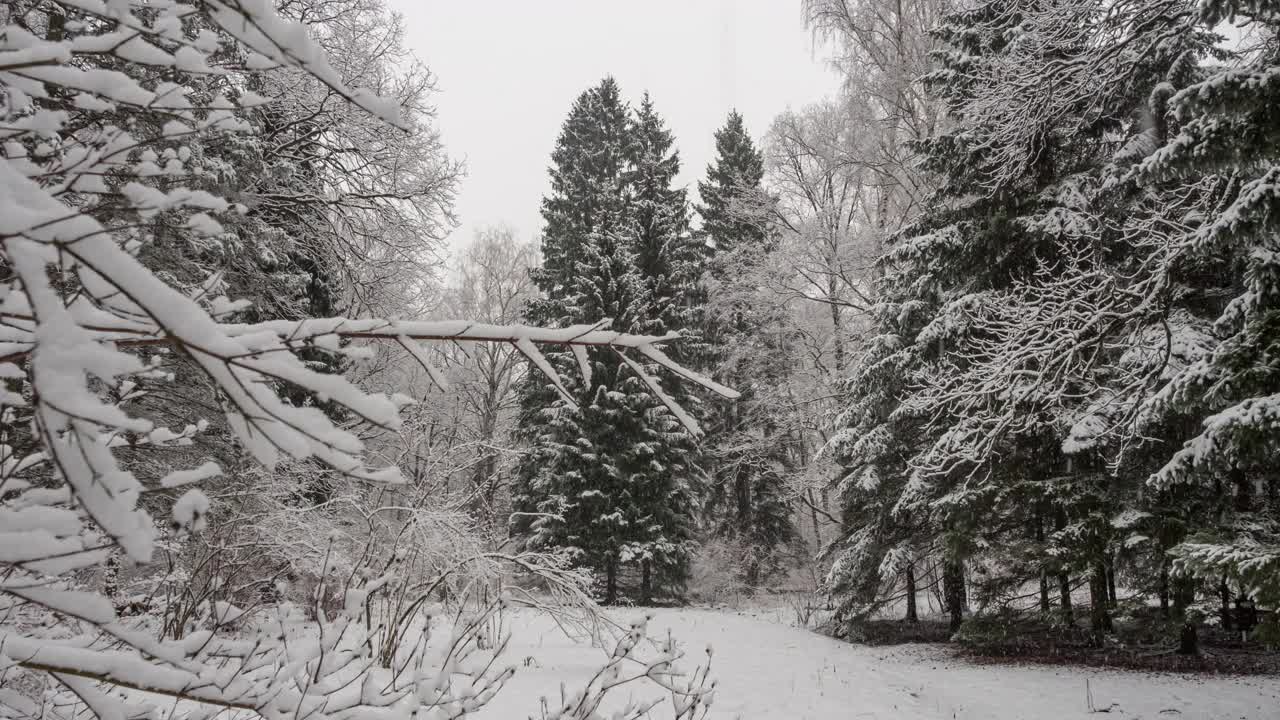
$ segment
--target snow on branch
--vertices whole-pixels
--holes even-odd
[[[359,425],[399,428],[402,398],[367,393],[343,375],[319,372],[302,351],[348,352],[350,342],[384,341],[402,346],[443,386],[421,343],[489,342],[510,344],[528,357],[564,392],[564,384],[540,351],[541,346],[597,347],[633,354],[729,398],[736,393],[676,364],[658,347],[676,336],[634,336],[609,331],[598,325],[551,329],[460,322],[318,319],[247,324],[224,322],[224,315],[245,306],[213,295],[214,281],[192,290],[148,267],[146,249],[218,236],[248,209],[197,187],[220,171],[205,149],[255,133],[246,111],[266,101],[248,89],[253,73],[281,68],[305,73],[351,104],[403,129],[398,102],[347,84],[326,58],[308,25],[283,21],[268,0],[65,0],[7,13],[0,31],[0,435],[0,684],[15,667],[43,673],[67,690],[69,699],[101,718],[141,717],[155,694],[206,706],[252,711],[266,718],[458,718],[475,712],[499,690],[513,671],[495,662],[502,646],[484,645],[482,629],[505,601],[493,599],[454,623],[445,654],[427,659],[425,637],[406,648],[379,649],[368,598],[399,582],[391,571],[353,573],[346,581],[343,608],[317,613],[316,634],[290,640],[291,610],[283,606],[254,639],[238,639],[223,630],[248,614],[225,603],[206,607],[207,628],[182,628],[178,639],[161,640],[121,619],[107,594],[83,590],[79,572],[120,557],[135,564],[151,561],[163,527],[140,500],[221,475],[215,462],[195,462],[142,478],[118,451],[188,444],[207,427],[203,422],[173,431],[164,422],[190,408],[138,402],[140,378],[161,380],[160,359],[178,355],[218,399],[230,430],[246,452],[268,469],[283,460],[313,460],[349,477],[382,483],[400,480],[398,467],[369,467]],[[641,673],[672,691],[678,717],[692,717],[706,691],[671,679],[668,656]],[[209,498],[189,487],[172,512],[180,531],[196,531],[209,520]],[[299,389],[346,412],[353,421],[340,425],[317,406],[286,399],[281,388]],[[642,376],[680,419],[686,418],[644,370]],[[606,687],[584,694],[586,709]],[[53,702],[43,716],[64,717]]]
[[[554,328],[476,323],[467,321],[403,321],[399,320],[330,318],[295,321],[271,321],[254,324],[218,324],[218,332],[228,338],[250,338],[255,348],[243,352],[253,355],[309,347],[330,348],[335,340],[386,340],[401,346],[428,374],[434,384],[442,390],[448,385],[443,375],[422,350],[420,342],[481,342],[510,344],[531,360],[551,381],[567,403],[577,406],[554,367],[541,355],[538,345],[569,346],[577,353],[589,347],[612,348],[633,370],[642,367],[623,352],[632,349],[667,370],[728,399],[737,399],[738,392],[675,362],[661,350],[659,344],[680,338],[678,332],[657,336],[627,334],[604,329],[598,324]],[[152,318],[124,317],[82,304],[75,307],[91,340],[120,347],[184,346],[183,336],[173,333]],[[9,310],[0,316],[6,323],[0,327],[0,362],[14,362],[26,358],[36,346],[34,315]],[[656,381],[642,372],[641,377],[688,430],[697,431],[691,416],[663,395]],[[584,379],[590,381],[590,366],[580,356],[578,363]],[[184,347],[190,352],[201,352],[199,347]],[[266,337],[274,338],[274,343],[262,344]]]
[[[1151,253],[1147,264],[1128,275],[1104,269],[1089,250],[1062,244],[1060,261],[1040,263],[1035,272],[1006,291],[968,294],[947,304],[916,341],[923,347],[946,346],[948,355],[922,374],[919,391],[902,404],[898,414],[922,417],[940,430],[937,440],[912,460],[915,471],[925,477],[941,476],[959,468],[985,468],[998,461],[1002,444],[1010,437],[1035,433],[1044,424],[1063,424],[1072,429],[1063,447],[1068,453],[1109,440],[1124,440],[1142,399],[1173,363],[1184,362],[1194,343],[1186,338],[1191,330],[1162,323],[1172,240],[1141,225],[1132,232],[1140,232]]]

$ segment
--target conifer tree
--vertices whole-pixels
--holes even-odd
[[[736,110],[729,113],[724,126],[715,132],[716,160],[707,167],[707,180],[697,184],[702,203],[698,210],[702,223],[702,236],[716,251],[729,252],[742,245],[765,248],[769,234],[768,225],[764,218],[763,198],[761,185],[764,175],[763,155],[756,147],[745,127],[743,117]]]
[[[640,332],[657,335],[680,331],[683,339],[673,353],[678,360],[692,363],[698,356],[699,340],[696,331],[701,310],[697,287],[704,260],[689,230],[688,202],[684,188],[673,187],[680,165],[674,139],[646,92],[632,122],[628,181],[635,236],[636,269],[646,293]],[[627,553],[641,564],[640,600],[648,603],[656,586],[679,590],[687,576],[694,517],[697,504],[698,448],[692,436],[655,406],[649,393],[642,394],[649,407],[650,458],[642,503],[650,512],[644,539]],[[684,407],[694,407],[696,399],[679,383],[669,383],[664,390]]]
[[[791,359],[786,353],[786,318],[778,305],[761,299],[754,279],[766,266],[773,243],[767,218],[768,200],[762,187],[764,172],[762,155],[746,131],[742,116],[734,110],[715,135],[717,156],[707,169],[707,180],[699,183],[702,249],[708,255],[706,312],[701,323],[706,342],[706,363],[720,380],[742,390],[744,396],[734,403],[713,402],[708,409],[708,460],[712,481],[709,508],[717,534],[736,543],[745,582],[749,587],[757,585],[780,567],[780,557],[796,538],[785,486],[789,449],[768,390],[783,384]]]
[[[685,189],[672,186],[680,168],[679,154],[673,149],[674,139],[646,92],[631,124],[630,167],[627,176],[631,198],[631,211],[636,224],[636,251],[639,271],[647,288],[646,330],[658,334],[692,327],[697,309],[691,294],[701,272],[702,259],[690,235],[688,204]],[[676,352],[691,354],[691,344],[682,343]]]
[[[1038,577],[1046,611],[1054,578],[1064,618],[1070,619],[1072,574],[1087,578],[1093,595],[1091,623],[1097,639],[1109,628],[1118,512],[1125,485],[1107,474],[1107,459],[1098,449],[1063,443],[1096,379],[1082,357],[1119,359],[1121,344],[1103,344],[1090,352],[1063,351],[1050,340],[1087,335],[1124,291],[1114,288],[1135,270],[1114,261],[1131,253],[1142,209],[1103,187],[1116,138],[1141,132],[1145,97],[1167,71],[1204,41],[1194,33],[1168,35],[1170,19],[1155,18],[1139,35],[1125,34],[1123,20],[1095,23],[1098,4],[1085,0],[1045,4],[997,0],[954,14],[937,31],[945,49],[927,83],[951,116],[949,126],[918,145],[928,168],[941,178],[940,191],[920,220],[893,239],[882,262],[884,273],[874,339],[849,384],[848,431],[837,443],[859,489],[847,497],[848,538],[835,550],[834,587],[853,587],[867,566],[892,567],[893,562],[874,563],[898,540],[881,529],[908,530],[912,545],[943,557],[953,628],[961,621],[964,559],[996,555],[1001,572],[987,573],[976,586],[987,601]],[[1112,278],[1114,282],[1044,291],[1030,288],[1044,278]]]
[[[928,84],[954,118],[950,131],[928,139],[921,150],[929,169],[943,178],[934,209],[890,241],[884,258],[880,305],[875,309],[876,332],[849,385],[851,405],[846,418],[858,431],[844,434],[837,444],[852,481],[844,484],[846,537],[832,549],[835,560],[829,582],[836,588],[861,587],[875,596],[880,583],[864,579],[898,543],[887,530],[906,526],[908,516],[926,530],[913,540],[943,561],[947,603],[953,626],[958,626],[963,604],[957,589],[964,557],[972,551],[971,540],[990,508],[988,495],[969,493],[953,496],[952,490],[972,468],[922,467],[930,452],[954,436],[945,426],[949,421],[963,438],[964,414],[949,415],[931,427],[909,405],[932,363],[944,361],[947,346],[963,342],[966,328],[964,308],[979,305],[994,285],[1030,266],[1036,247],[1017,237],[1019,217],[1034,210],[1035,196],[1055,179],[1051,164],[1052,148],[1040,147],[1041,171],[1005,174],[999,193],[972,193],[988,181],[982,171],[990,169],[982,141],[966,143],[961,138],[982,128],[981,119],[970,115],[970,102],[981,90],[982,71],[1000,51],[1005,35],[990,23],[1017,23],[997,2],[952,16],[938,31],[949,51]],[[873,598],[845,597],[846,613]],[[904,449],[907,463],[892,461]]]
[[[864,617],[913,584],[913,568],[939,560],[954,627],[961,622],[966,592],[976,592],[976,607],[1018,607],[1035,583],[1042,617],[1070,629],[1083,616],[1071,597],[1080,586],[1089,587],[1088,618],[1094,642],[1106,643],[1119,585],[1140,596],[1157,596],[1162,616],[1181,618],[1180,651],[1196,652],[1195,617],[1211,602],[1223,628],[1233,629],[1236,601],[1274,603],[1280,598],[1280,488],[1268,466],[1276,452],[1277,328],[1278,147],[1280,28],[1273,3],[1173,0],[1114,4],[1091,0],[990,0],[952,14],[936,30],[940,51],[925,84],[948,121],[914,146],[939,188],[916,222],[890,238],[883,258],[872,332],[845,385],[844,429],[831,445],[848,472],[839,484],[845,534],[827,550],[833,566],[827,580],[845,619]],[[1252,29],[1226,44],[1215,31],[1229,20]]]
[[[695,506],[693,440],[662,404],[655,401],[643,381],[610,348],[598,348],[581,357],[548,355],[550,361],[568,368],[583,364],[591,369],[570,386],[580,410],[555,400],[551,387],[532,372],[524,388],[524,428],[531,446],[522,465],[516,530],[536,546],[567,549],[582,564],[603,574],[604,600],[611,603],[620,597],[623,570],[640,571],[639,598],[647,602],[655,589],[678,590],[687,570]],[[613,329],[660,334],[675,329],[689,309],[684,294],[691,269],[687,255],[687,215],[683,193],[669,187],[679,165],[669,136],[647,99],[635,119],[611,77],[582,94],[573,106],[553,153],[552,193],[544,199],[543,265],[533,275],[542,296],[528,305],[528,319],[545,324],[568,326],[610,317]]]
[[[1192,310],[1210,311],[1213,325],[1202,337],[1208,346],[1201,356],[1180,366],[1142,407],[1139,430],[1147,432],[1189,416],[1194,435],[1166,457],[1149,481],[1162,495],[1209,495],[1203,517],[1171,551],[1180,566],[1214,582],[1222,599],[1224,625],[1230,626],[1230,602],[1233,592],[1273,605],[1280,600],[1280,484],[1275,480],[1274,462],[1280,447],[1277,419],[1280,396],[1280,192],[1280,87],[1273,80],[1280,75],[1280,19],[1273,4],[1217,0],[1198,4],[1191,16],[1204,32],[1231,18],[1256,28],[1261,41],[1216,65],[1183,61],[1181,77],[1171,76],[1151,96],[1168,132],[1163,145],[1136,163],[1130,175],[1147,192],[1173,182],[1185,192],[1200,189],[1210,202],[1201,219],[1182,238],[1168,261],[1169,284],[1201,286],[1201,297],[1230,297],[1228,304],[1204,304]],[[1171,201],[1165,211],[1172,216],[1180,207]]]

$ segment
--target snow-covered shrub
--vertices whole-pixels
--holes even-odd
[[[646,633],[648,618],[633,623],[617,642],[607,663],[591,677],[583,688],[571,693],[562,686],[558,704],[553,706],[544,698],[541,720],[594,720],[601,717],[602,705],[613,690],[643,680],[652,681],[669,692],[674,718],[692,720],[706,717],[714,699],[715,682],[708,679],[713,650],[709,645],[706,649],[707,661],[687,675],[677,672],[675,664],[684,655],[671,635],[656,645],[656,651],[651,656],[641,650],[648,640]],[[649,717],[661,700],[639,700],[630,695],[621,708],[609,707],[610,717],[620,720],[638,720]]]
[[[471,713],[499,691],[513,670],[497,662],[487,619],[506,601],[498,595],[454,625],[443,654],[427,655],[431,625],[409,625],[392,653],[380,655],[370,599],[401,583],[414,603],[425,593],[396,562],[379,567],[358,556],[345,574],[325,560],[312,596],[342,599],[313,607],[310,625],[294,603],[279,603],[264,622],[250,622],[226,573],[208,573],[198,597],[187,598],[173,628],[161,634],[118,613],[110,598],[79,581],[82,572],[118,556],[123,564],[150,562],[166,533],[197,534],[217,525],[219,505],[197,486],[223,473],[219,464],[192,457],[192,439],[210,428],[203,422],[171,430],[164,401],[134,403],[138,379],[166,382],[161,359],[180,355],[217,399],[229,433],[262,468],[305,462],[371,487],[401,481],[399,469],[370,467],[365,458],[365,431],[397,429],[408,396],[367,394],[341,375],[321,372],[309,357],[364,358],[368,341],[392,342],[437,377],[423,342],[507,342],[562,387],[539,345],[600,346],[641,356],[698,383],[715,385],[669,361],[656,344],[668,337],[627,336],[592,325],[549,330],[453,322],[323,319],[229,322],[245,305],[222,295],[218,277],[188,284],[151,272],[138,256],[164,236],[195,244],[218,239],[247,209],[192,185],[213,171],[191,147],[199,139],[229,142],[253,132],[242,111],[268,102],[245,80],[263,69],[290,67],[396,131],[400,108],[367,90],[346,86],[303,26],[283,22],[265,0],[76,0],[54,4],[13,2],[0,9],[0,347],[0,679],[5,713],[44,718],[85,711],[103,718],[144,717],[160,697],[191,718],[237,709],[269,717],[458,717]],[[691,717],[705,705],[705,672],[688,683],[670,677],[671,652],[627,677],[616,659],[561,717],[587,718],[596,699],[621,682],[645,676],[669,687],[678,717]],[[56,701],[40,705],[7,690],[31,672],[62,690]],[[289,399],[294,390],[342,411],[341,426],[314,404]],[[140,473],[138,455],[165,457]],[[204,557],[214,561],[227,549],[214,547]]]
[[[692,563],[689,584],[689,595],[697,601],[715,604],[737,601],[742,595],[748,594],[753,590],[742,581],[746,574],[743,561],[744,546],[732,539],[720,538],[710,538],[700,545]]]
[[[343,504],[317,508],[302,503],[302,479],[322,469],[295,463],[283,463],[272,471],[245,462],[208,487],[204,529],[192,533],[179,526],[160,528],[151,563],[123,569],[117,582],[121,588],[112,601],[119,612],[126,615],[151,614],[165,637],[178,638],[191,631],[211,602],[227,602],[252,613],[258,606],[288,600],[308,609],[324,565],[332,573],[350,574],[366,536],[361,527],[358,537],[348,537],[339,530],[350,521],[342,516]],[[340,595],[329,599],[330,607],[342,601]],[[184,515],[180,506],[173,514]]]
[[[796,626],[804,628],[812,628],[824,626],[828,619],[828,603],[824,592],[819,587],[807,590],[793,590],[785,594],[786,603],[791,612],[792,621]]]

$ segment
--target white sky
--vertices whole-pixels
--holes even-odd
[[[547,167],[561,125],[577,95],[610,73],[617,79],[625,96],[635,103],[647,88],[676,138],[682,161],[681,183],[693,193],[715,151],[713,134],[733,106],[743,114],[749,131],[759,140],[777,113],[813,102],[835,91],[838,82],[804,28],[800,0],[388,0],[406,19],[408,46],[438,77],[438,122],[449,154],[467,161],[468,176],[462,182],[456,209],[461,223],[449,242],[454,248],[467,243],[478,227],[505,224],[515,228],[521,240],[533,240],[541,229],[540,200],[548,188]]]

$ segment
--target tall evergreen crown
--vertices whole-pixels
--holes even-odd
[[[640,574],[638,596],[647,601],[658,590],[677,591],[687,573],[694,524],[696,463],[693,440],[636,375],[609,348],[599,348],[581,358],[591,369],[589,380],[571,383],[580,411],[557,402],[540,374],[532,371],[523,390],[524,428],[532,447],[522,465],[516,505],[529,515],[515,529],[535,546],[567,550],[582,564],[601,572],[606,602],[619,598],[629,570]],[[685,191],[672,185],[680,166],[673,139],[647,94],[634,114],[610,77],[576,99],[552,154],[551,191],[544,200],[543,266],[533,274],[542,296],[528,305],[527,313],[534,322],[567,325],[610,319],[614,329],[660,334],[690,326],[701,257],[691,247]],[[563,353],[547,355],[553,363],[575,369],[580,359]],[[687,391],[674,384],[665,391],[687,404]]]

